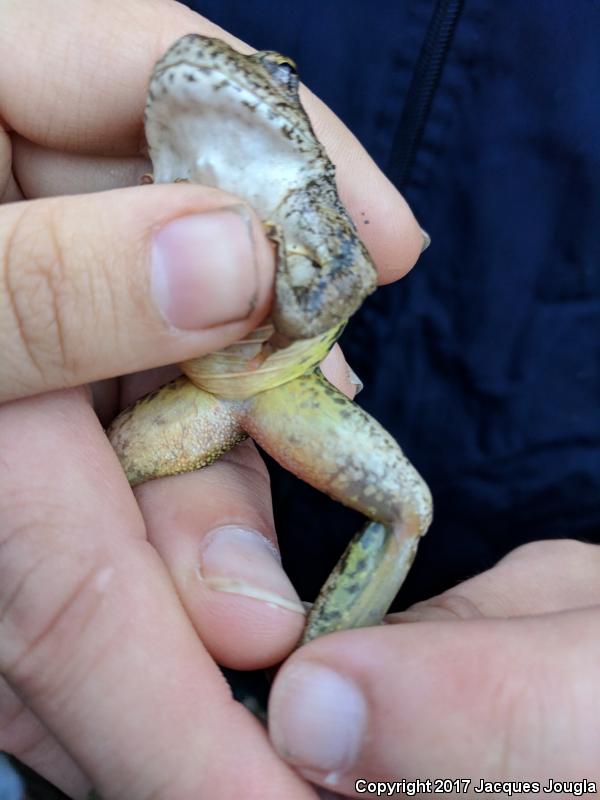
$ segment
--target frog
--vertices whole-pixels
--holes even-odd
[[[377,286],[377,270],[337,192],[334,166],[314,131],[300,98],[298,70],[293,60],[271,50],[243,54],[222,40],[193,33],[178,39],[155,64],[150,80],[145,111],[145,131],[155,184],[183,181],[219,188],[237,196],[258,214],[277,250],[272,308],[266,320],[243,339],[215,353],[185,360],[180,366],[183,375],[124,410],[111,424],[107,433],[131,485],[206,467],[248,436],[291,473],[367,517],[363,526],[353,537],[309,610],[299,646],[327,633],[381,623],[411,566],[420,540],[432,521],[432,499],[428,486],[393,438],[374,418],[329,382],[319,367],[351,317]]]

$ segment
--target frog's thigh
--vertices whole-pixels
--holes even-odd
[[[327,381],[320,369],[280,386],[263,392],[248,400],[242,425],[254,439],[282,465],[307,482],[345,504],[378,521],[395,524],[401,522],[415,531],[428,526],[431,502],[428,489],[415,469],[405,457],[395,440],[366,412],[347,398]]]
[[[208,465],[246,436],[237,420],[235,404],[218,398],[197,388],[187,378],[182,377],[140,400],[137,404],[121,413],[109,428],[108,435],[131,484],[136,485],[150,479],[190,471]]]
[[[329,631],[377,622],[387,611],[413,560],[419,537],[426,532],[431,520],[431,497],[427,486],[391,436],[369,415],[329,384],[318,370],[279,387],[264,392],[249,400],[243,423],[246,430],[282,465],[309,483],[345,504],[362,512],[372,520],[354,539],[317,599],[305,633],[305,640]]]

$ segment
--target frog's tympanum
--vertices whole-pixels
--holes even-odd
[[[336,630],[378,623],[387,611],[414,558],[419,537],[425,533],[431,520],[431,500],[428,488],[392,438],[376,421],[331,385],[318,367],[340,334],[346,322],[376,285],[376,270],[337,194],[333,166],[315,135],[298,97],[298,77],[292,61],[272,51],[242,55],[221,41],[190,34],[177,41],[157,63],[149,85],[145,129],[156,182],[182,180],[220,188],[240,197],[257,210],[278,250],[274,303],[269,320],[245,339],[221,351],[182,363],[183,376],[120,414],[108,433],[131,484],[204,467],[249,435],[288,470],[334,498],[366,515],[370,519],[351,542],[309,613],[303,642]]]

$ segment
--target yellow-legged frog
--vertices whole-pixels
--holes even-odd
[[[376,270],[338,196],[333,166],[315,134],[298,96],[298,75],[293,61],[272,51],[243,55],[222,41],[193,34],[178,40],[156,64],[150,81],[144,126],[156,182],[188,181],[227,190],[254,207],[278,248],[273,307],[268,321],[243,340],[216,353],[182,363],[183,376],[124,411],[110,427],[109,436],[131,484],[205,467],[248,435],[287,469],[337,500],[364,513],[369,520],[351,542],[310,611],[302,642],[336,630],[378,623],[388,609],[413,560],[419,538],[426,532],[431,520],[431,497],[427,486],[391,436],[374,419],[329,383],[318,367],[351,316],[376,286]]]

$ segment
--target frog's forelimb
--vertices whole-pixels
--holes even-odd
[[[337,198],[333,184],[323,176],[300,191],[290,191],[273,216],[280,223],[271,222],[267,231],[270,238],[278,244],[278,257],[274,300],[271,319],[278,334],[292,341],[315,337],[347,320],[360,306],[367,295],[375,291],[377,284],[377,272],[346,211]],[[292,236],[286,230],[294,231]]]
[[[371,520],[354,538],[324,586],[309,615],[302,642],[332,631],[378,623],[386,612],[411,565],[420,536],[425,533],[431,519],[431,499],[428,488],[393,438],[368,414],[331,385],[318,368],[288,382],[243,399],[223,399],[198,388],[183,376],[119,415],[108,434],[132,485],[157,477],[186,472],[209,464],[249,434],[286,469],[348,506],[362,512]]]

